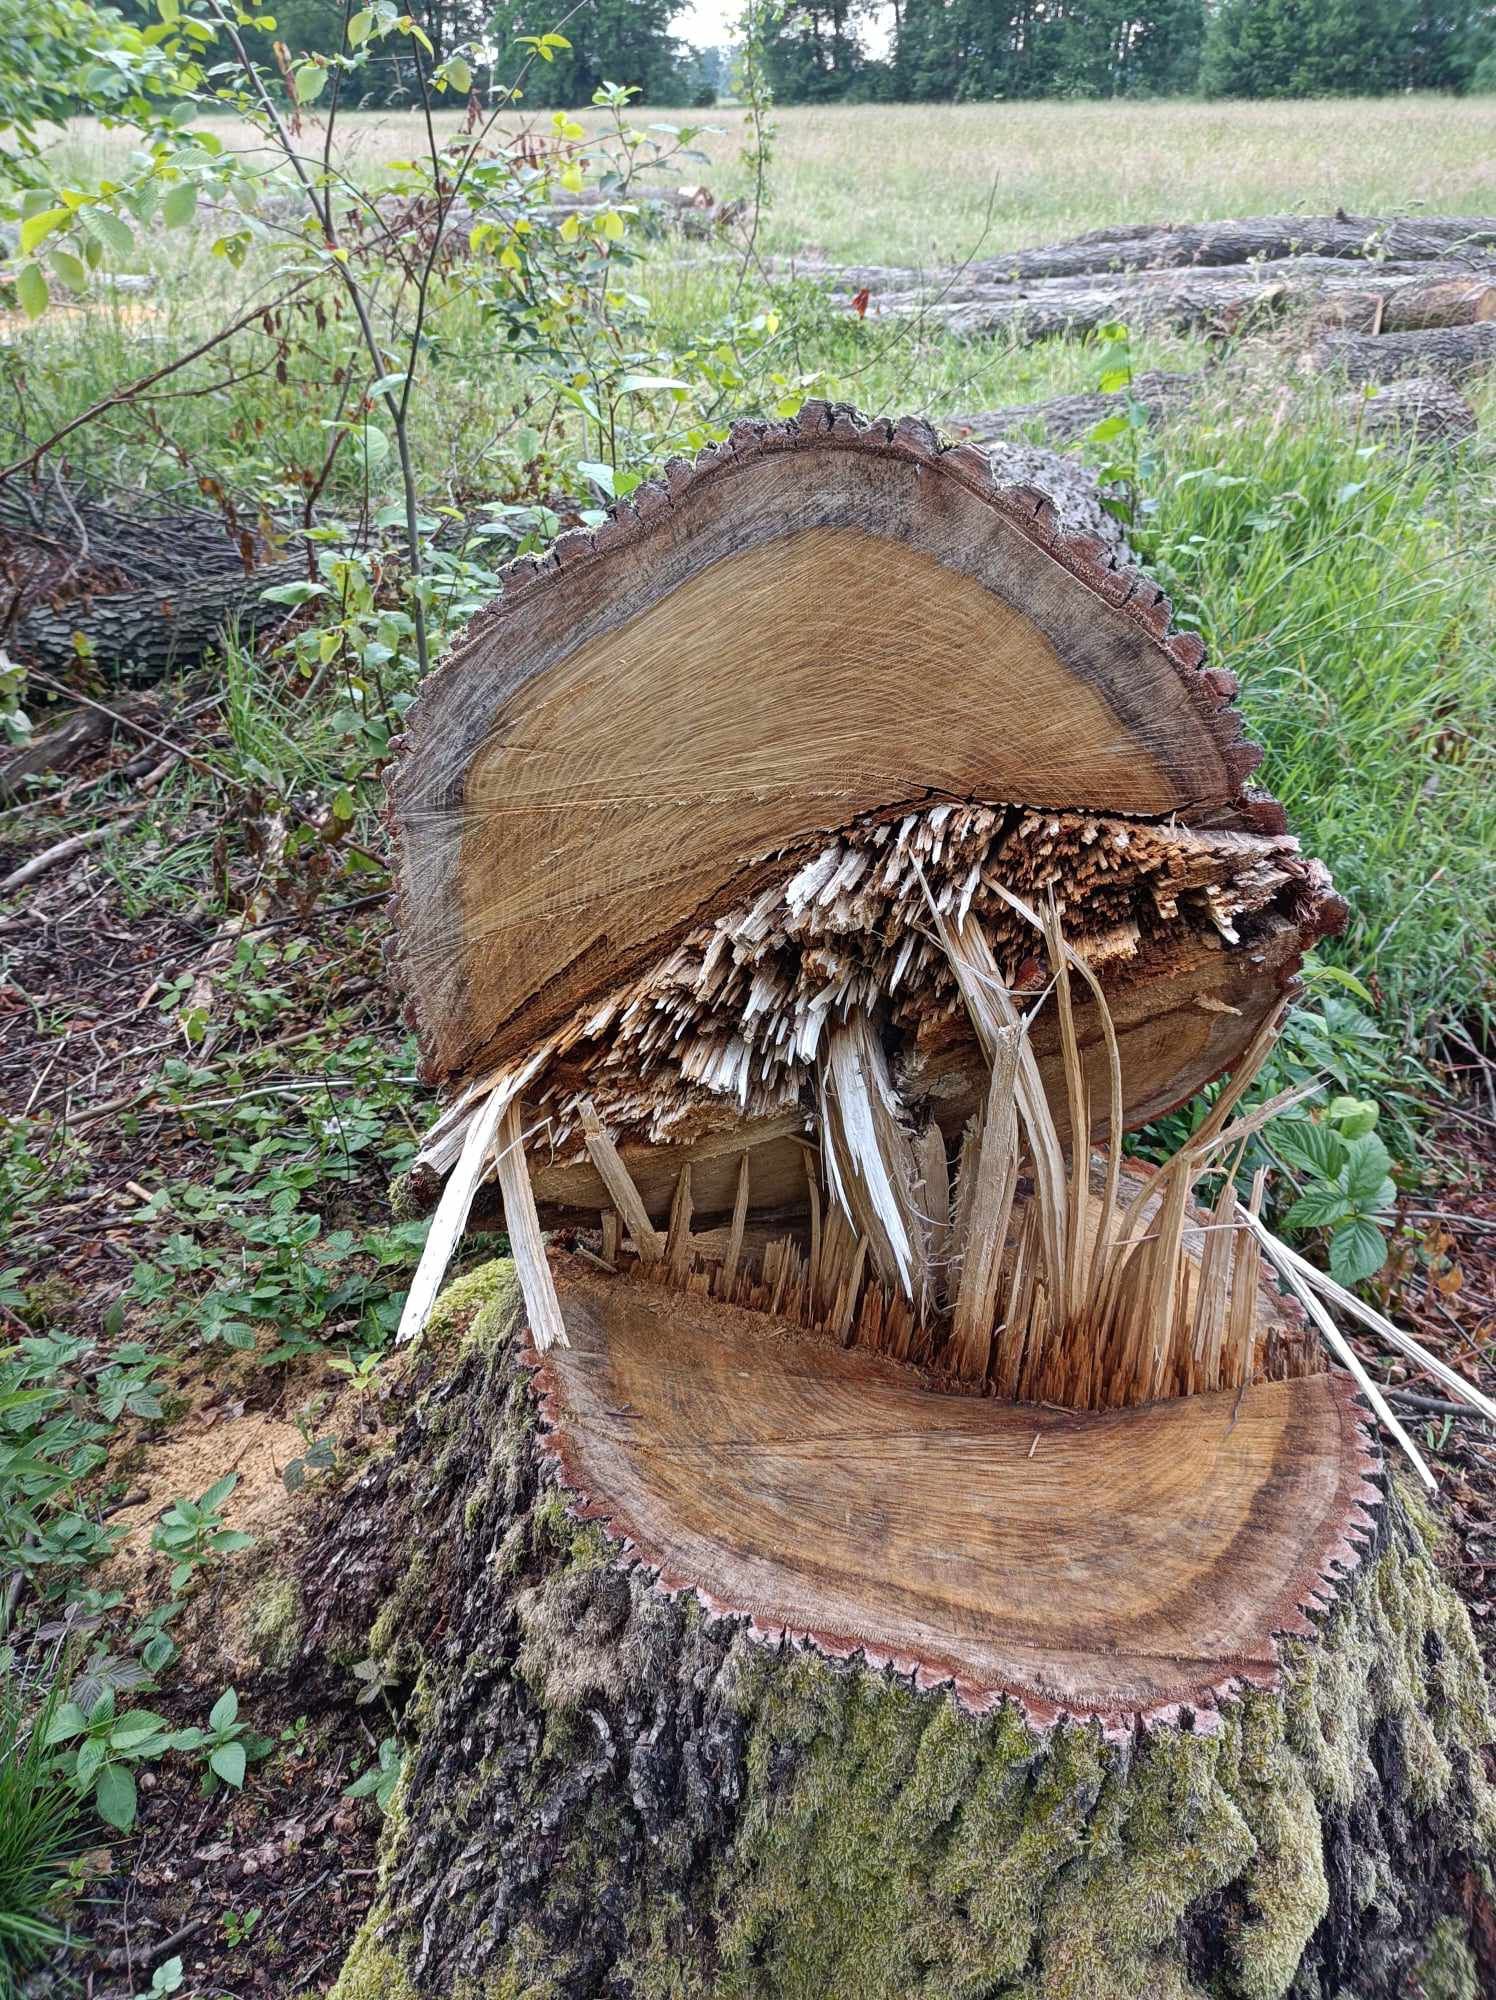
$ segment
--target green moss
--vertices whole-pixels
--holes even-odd
[[[422,2000],[410,1983],[396,1954],[375,1935],[375,1922],[372,1914],[356,1937],[326,2000]]]
[[[295,1579],[285,1575],[272,1575],[260,1584],[251,1599],[246,1621],[249,1638],[259,1664],[266,1669],[280,1669],[289,1665],[296,1655],[303,1629],[301,1594]]]
[[[507,1335],[513,1307],[518,1297],[518,1287],[511,1258],[495,1258],[454,1279],[442,1292],[428,1320],[423,1338],[431,1345],[458,1333],[463,1336],[462,1347],[490,1348]]]
[[[1430,1935],[1427,1949],[1416,1976],[1423,2000],[1481,2000],[1479,1968],[1463,1928],[1455,1919],[1445,1918],[1436,1924]]]

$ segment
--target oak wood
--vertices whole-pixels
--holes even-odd
[[[602,1520],[671,1589],[698,1589],[716,1607],[751,1613],[759,1629],[918,1672],[925,1685],[945,1679],[975,1708],[1012,1694],[1040,1719],[1061,1711],[1116,1719],[1211,1703],[1227,1689],[1275,1679],[1280,1634],[1304,1631],[1337,1566],[1353,1566],[1379,1496],[1367,1479],[1377,1464],[1347,1377],[1325,1374],[1107,1414],[1080,1414],[935,1391],[910,1368],[792,1331],[761,1315],[641,1283],[563,1275],[558,1286],[571,1346],[535,1360],[552,1452],[583,1516]]]
[[[431,681],[411,717],[391,797],[400,854],[401,964],[430,1075],[457,1080],[531,1046],[578,1006],[656,958],[675,938],[858,814],[948,796],[1158,815],[1243,815],[1242,782],[1256,761],[1229,706],[1230,680],[1200,672],[1198,642],[1169,634],[1167,604],[1144,580],[1112,567],[1100,543],[1059,535],[1038,495],[997,486],[981,453],[943,449],[922,424],[872,425],[816,405],[791,426],[737,426],[730,442],[639,495],[597,534],[566,538],[540,566],[515,570],[503,599]]]

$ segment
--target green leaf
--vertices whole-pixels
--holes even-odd
[[[1089,441],[1099,443],[1106,442],[1124,434],[1129,428],[1128,419],[1125,414],[1118,413],[1097,423],[1088,434]]]
[[[373,9],[363,8],[352,15],[348,23],[347,36],[350,46],[358,48],[367,40],[372,30],[374,21]]]
[[[196,185],[190,182],[181,182],[169,189],[164,198],[161,210],[162,221],[169,228],[181,227],[191,222],[197,206],[198,192]]]
[[[1339,1095],[1332,1100],[1328,1108],[1328,1116],[1338,1130],[1347,1141],[1354,1141],[1372,1132],[1378,1120],[1379,1108],[1374,1101]]]
[[[50,295],[45,276],[37,263],[31,262],[21,266],[15,280],[17,299],[28,320],[36,320],[46,310]]]
[[[1304,969],[1306,977],[1314,984],[1331,983],[1341,985],[1353,993],[1370,1009],[1376,1005],[1374,997],[1359,978],[1341,966],[1311,959]]]
[[[101,245],[119,258],[129,257],[134,251],[134,235],[128,225],[118,216],[105,208],[95,207],[82,211],[83,225]]]
[[[107,1760],[107,1748],[103,1742],[95,1738],[89,1738],[83,1742],[78,1751],[75,1768],[75,1779],[81,1790],[89,1788]]]
[[[238,1743],[226,1743],[215,1748],[209,1756],[209,1767],[223,1782],[235,1789],[241,1789],[245,1775],[247,1759],[243,1746]]]
[[[223,1531],[214,1536],[212,1546],[216,1553],[225,1555],[238,1552],[253,1547],[255,1543],[255,1536],[242,1531]]]
[[[48,1727],[44,1741],[47,1748],[69,1740],[87,1728],[87,1719],[82,1710],[74,1701],[64,1701],[56,1710]]]
[[[136,1750],[169,1727],[167,1719],[150,1711],[130,1711],[117,1720],[111,1733],[112,1746],[119,1751]]]
[[[304,63],[295,69],[292,79],[294,96],[299,105],[313,102],[322,93],[327,81],[327,70],[316,63]]]
[[[366,393],[370,399],[392,393],[403,391],[407,378],[407,371],[401,369],[383,375],[371,383]]]
[[[1345,1146],[1338,1134],[1330,1127],[1306,1119],[1276,1120],[1269,1128],[1270,1142],[1288,1164],[1303,1172],[1325,1179],[1334,1179],[1344,1162]]]
[[[1381,1268],[1386,1259],[1387,1245],[1385,1235],[1374,1223],[1362,1217],[1345,1222],[1336,1229],[1330,1240],[1329,1259],[1331,1274],[1340,1284],[1349,1287],[1371,1275]]]
[[[201,1510],[199,1516],[216,1512],[233,1491],[238,1482],[238,1473],[228,1473],[201,1495],[197,1503],[197,1509]]]
[[[1348,1148],[1347,1162],[1342,1177],[1346,1191],[1354,1206],[1364,1212],[1388,1207],[1396,1198],[1397,1189],[1390,1178],[1391,1159],[1383,1142],[1373,1133],[1352,1140]]]
[[[32,215],[21,224],[19,235],[19,248],[23,254],[29,254],[50,234],[60,225],[70,221],[72,212],[66,207],[52,207]]]
[[[615,492],[614,468],[606,463],[583,461],[578,461],[576,467],[579,473],[599,486],[608,496],[613,497]]]
[[[1133,378],[1133,371],[1128,367],[1108,369],[1099,378],[1098,389],[1101,394],[1117,393],[1131,385]]]
[[[96,1810],[105,1823],[127,1833],[134,1824],[137,1808],[137,1795],[135,1781],[128,1768],[121,1764],[110,1764],[100,1775],[95,1795]]]
[[[469,64],[460,56],[451,57],[444,67],[444,75],[458,93],[466,96],[471,88],[471,70]]]
[[[1349,1217],[1352,1206],[1345,1195],[1337,1186],[1327,1185],[1312,1188],[1291,1207],[1285,1218],[1286,1225],[1293,1230],[1332,1227]]]
[[[212,1708],[209,1715],[209,1727],[218,1731],[226,1730],[236,1720],[238,1712],[237,1692],[231,1687],[222,1694]]]

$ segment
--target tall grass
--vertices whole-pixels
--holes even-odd
[[[13,1665],[0,1681],[0,2000],[19,1994],[25,1977],[67,1941],[59,1918],[68,1887],[68,1869],[80,1843],[82,1809],[75,1790],[50,1769],[45,1740],[56,1697],[44,1702],[38,1715],[29,1715]]]
[[[1428,1050],[1449,1022],[1473,1016],[1489,1023],[1491,915],[1496,869],[1496,457],[1487,445],[1459,456],[1359,441],[1339,424],[1300,409],[1282,426],[1226,411],[1165,432],[1153,495],[1158,507],[1137,538],[1175,596],[1176,610],[1202,630],[1215,658],[1239,674],[1248,723],[1267,751],[1263,779],[1283,802],[1308,848],[1328,861],[1352,910],[1346,938],[1326,949],[1367,983],[1411,1050]]]
[[[759,246],[775,252],[812,246],[841,259],[920,265],[967,254],[991,218],[991,250],[1037,243],[1108,223],[1298,212],[1409,210],[1488,212],[1494,207],[1489,170],[1491,99],[1411,96],[1307,102],[1067,102],[776,108],[772,205]],[[744,190],[745,113],[732,107],[706,112],[639,109],[638,122],[708,125],[697,145],[704,158],[683,167],[726,196]],[[376,180],[384,164],[424,148],[419,112],[339,113],[343,160],[361,177]],[[129,142],[79,120],[56,142],[79,171],[119,169]],[[254,149],[257,137],[240,120],[200,120],[233,147]],[[321,127],[314,115],[302,113],[312,151],[321,151]],[[457,126],[459,114],[438,113],[439,131]],[[583,123],[600,124],[602,114],[582,112]]]

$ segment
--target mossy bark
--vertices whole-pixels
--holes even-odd
[[[1389,1999],[1407,1991],[1492,1991],[1490,1874],[1496,1810],[1484,1763],[1492,1733],[1480,1663],[1462,1606],[1437,1576],[1422,1527],[1394,1493],[1382,1511],[1383,1535],[1311,1642],[1286,1645],[1283,1687],[1230,1705],[1214,1733],[1168,1727],[1119,1743],[1082,1724],[1035,1734],[1010,1707],[980,1719],[890,1676],[760,1644],[737,1618],[710,1618],[692,1596],[662,1597],[592,1527],[572,1521],[537,1441],[533,1397],[510,1346],[519,1307],[507,1264],[455,1286],[424,1370],[427,1384],[392,1453],[345,1493],[317,1556],[319,1609],[304,1644],[344,1643],[359,1626],[408,1688],[406,1772],[386,1829],[379,1898],[334,1990],[334,2000],[586,2000],[687,2000],[687,1996],[857,2000],[1141,2000]]]

